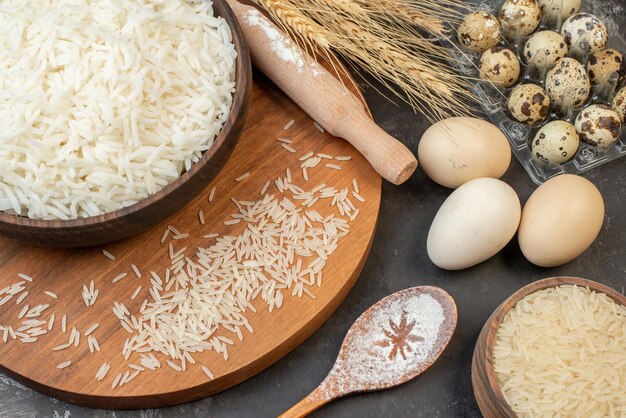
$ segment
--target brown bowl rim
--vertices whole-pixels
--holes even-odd
[[[626,296],[620,293],[616,290],[601,283],[591,280],[578,277],[566,276],[554,277],[539,280],[526,285],[515,292],[501,303],[487,320],[483,326],[483,330],[487,330],[484,341],[485,348],[483,362],[487,372],[486,375],[489,388],[507,411],[508,415],[513,417],[517,416],[503,396],[500,386],[497,381],[493,361],[493,349],[497,332],[505,316],[520,300],[529,295],[538,291],[554,287],[565,285],[574,285],[582,287],[587,287],[592,290],[603,293],[622,306],[626,306]],[[481,344],[480,336],[476,344]],[[474,386],[473,391],[477,390]],[[504,308],[508,305],[507,309]]]
[[[95,216],[64,220],[57,219],[53,220],[34,219],[21,215],[15,215],[0,211],[0,225],[15,227],[25,227],[43,230],[70,229],[81,228],[103,224],[118,219],[130,216],[147,208],[156,202],[166,198],[177,189],[182,186],[199,172],[225,144],[235,126],[228,124],[226,120],[210,148],[203,153],[201,158],[193,164],[190,170],[186,170],[176,179],[157,192],[142,199],[137,203]],[[218,16],[223,18],[227,23],[231,31],[232,42],[237,53],[235,61],[235,89],[229,115],[238,115],[246,109],[247,101],[251,87],[246,81],[251,70],[249,63],[250,57],[247,45],[241,28],[235,15],[225,0],[213,0],[213,9],[220,8]]]

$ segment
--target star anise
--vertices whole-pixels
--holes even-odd
[[[394,360],[399,354],[405,361],[407,353],[412,353],[413,349],[409,343],[416,343],[424,340],[422,337],[412,334],[416,320],[409,322],[407,317],[407,313],[403,311],[398,325],[391,320],[389,322],[389,330],[385,329],[383,331],[386,337],[385,339],[374,342],[374,346],[385,348],[391,347],[388,357],[390,360]]]

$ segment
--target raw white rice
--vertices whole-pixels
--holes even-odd
[[[105,250],[102,251],[102,252],[104,256],[111,260],[115,260],[117,258],[114,255],[109,252]]]
[[[283,130],[288,130],[295,122],[294,118],[293,120],[292,118],[283,128]]]
[[[296,153],[296,150],[290,146],[285,143],[282,143],[281,145],[283,148],[291,153]]]
[[[494,350],[494,369],[504,397],[519,417],[569,416],[584,417],[626,417],[626,307],[617,304],[605,294],[570,285],[564,285],[535,292],[519,301],[507,314],[497,332]]]
[[[68,360],[68,361],[63,362],[59,364],[56,366],[58,369],[62,369],[67,367],[71,365],[72,363],[72,362]]]
[[[97,2],[87,0],[29,1],[0,2],[0,210],[39,219],[69,219],[93,216],[128,206],[158,191],[192,166],[210,146],[229,114],[234,88],[235,52],[230,29],[224,19],[214,16],[211,2],[174,0],[164,3],[160,0],[109,0]]]
[[[248,172],[240,176],[235,179],[236,182],[240,182],[249,177],[250,175],[250,173]]]
[[[334,164],[325,164],[325,167],[336,170],[341,170],[341,166]]]
[[[141,272],[135,264],[131,264],[131,268],[136,276],[137,278],[141,278],[142,276]]]

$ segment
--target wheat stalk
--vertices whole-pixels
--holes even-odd
[[[461,13],[453,7],[463,0],[253,0],[268,12],[285,31],[304,49],[311,54],[321,56],[332,63],[333,51],[352,65],[363,69],[396,95],[432,121],[438,120],[454,115],[470,114],[467,101],[472,99],[469,81],[457,75],[448,63],[451,59],[448,50],[424,37],[420,30],[436,36],[443,36],[448,22],[457,22]]]

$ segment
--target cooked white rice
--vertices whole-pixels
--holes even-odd
[[[161,0],[103,0],[96,2],[85,0],[8,0],[0,2],[0,210],[33,218],[50,219],[70,219],[97,215],[131,205],[161,189],[191,167],[212,144],[230,110],[234,88],[235,52],[230,29],[224,19],[214,16],[211,1]]]
[[[592,292],[588,289],[569,285],[551,288],[536,292],[522,299],[506,316],[498,331],[494,352],[494,368],[505,399],[519,417],[626,417],[626,308],[617,304],[605,294]]]

